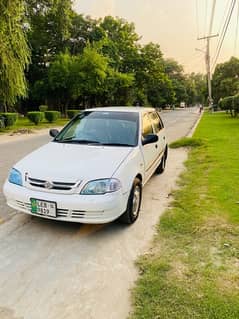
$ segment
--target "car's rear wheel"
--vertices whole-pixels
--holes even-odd
[[[162,174],[164,171],[166,166],[167,156],[167,147],[164,152],[164,154],[159,165],[156,169],[155,173],[158,174]]]
[[[126,211],[119,218],[120,222],[127,224],[133,224],[137,219],[138,218],[141,204],[142,192],[142,184],[140,180],[141,179],[135,178],[129,197]]]

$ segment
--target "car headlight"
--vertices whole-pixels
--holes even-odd
[[[23,185],[22,182],[22,176],[20,172],[18,170],[14,168],[12,168],[9,174],[8,181],[11,183],[21,186]]]
[[[119,180],[117,179],[111,178],[113,179],[104,179],[94,180],[87,183],[82,190],[80,194],[85,195],[100,195],[117,191],[121,188],[121,184]]]

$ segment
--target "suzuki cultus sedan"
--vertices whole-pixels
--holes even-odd
[[[59,132],[53,129],[49,133],[55,139],[31,153],[14,165],[4,185],[4,193],[9,206],[19,211],[36,216],[57,220],[86,223],[106,223],[118,219],[126,223],[131,224],[137,219],[140,209],[143,186],[155,172],[160,173],[164,172],[168,149],[166,141],[164,125],[157,111],[152,108],[124,107],[109,107],[85,110],[75,117]]]

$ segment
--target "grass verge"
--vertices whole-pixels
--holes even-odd
[[[184,137],[180,139],[174,142],[173,141],[170,145],[169,144],[170,148],[174,148],[185,147],[195,147],[202,146],[203,144],[203,140],[198,138],[190,137]]]
[[[8,128],[2,129],[0,129],[0,134],[22,131],[20,130],[26,130],[26,132],[28,131],[41,129],[45,128],[60,127],[65,125],[69,120],[70,119],[62,118],[58,119],[56,122],[52,123],[50,123],[45,120],[40,123],[38,124],[40,125],[36,125],[28,120],[27,118],[19,118],[16,123],[16,124]]]
[[[229,118],[225,113],[213,114],[205,113],[194,135],[196,139],[200,138],[204,141],[203,145],[191,149],[186,164],[186,169],[179,181],[180,189],[174,192],[174,200],[171,208],[164,213],[157,227],[157,231],[150,254],[140,258],[137,263],[140,271],[140,275],[133,293],[133,311],[129,318],[134,319],[222,319],[239,319],[239,313],[239,167],[238,163],[239,155],[239,119]]]

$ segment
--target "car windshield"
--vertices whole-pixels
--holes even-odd
[[[138,142],[139,115],[137,112],[111,111],[85,111],[73,119],[57,136],[54,141],[62,143],[71,143],[103,145],[107,145],[112,146],[116,145],[123,146],[136,146]]]

